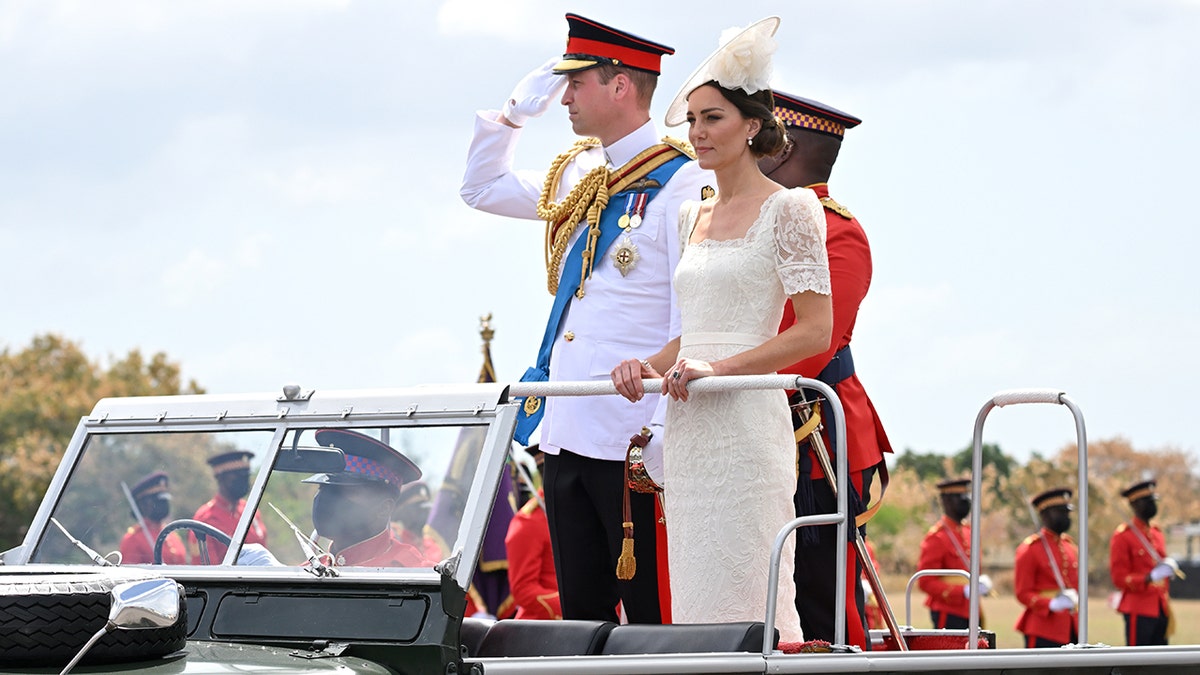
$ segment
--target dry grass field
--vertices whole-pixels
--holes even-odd
[[[985,628],[996,633],[998,648],[1019,648],[1023,646],[1023,636],[1013,628],[1023,608],[1012,595],[1011,587],[983,600]],[[1125,646],[1123,617],[1108,606],[1108,590],[1090,589],[1088,616],[1088,642],[1118,646]],[[1200,600],[1187,600],[1176,599],[1171,602],[1175,621],[1175,631],[1169,640],[1173,644],[1200,644]],[[888,597],[899,622],[903,625],[905,618],[905,586],[908,579],[885,575],[883,580],[888,592]],[[924,605],[925,596],[914,587],[912,597],[912,621],[915,628],[932,628],[928,610]]]

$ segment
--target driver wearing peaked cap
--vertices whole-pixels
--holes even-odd
[[[335,566],[385,567],[424,567],[437,563],[423,557],[419,550],[395,537],[390,526],[391,516],[398,502],[403,484],[421,479],[421,471],[413,462],[393,448],[376,439],[356,431],[340,429],[322,429],[315,433],[319,445],[340,449],[344,455],[345,465],[343,471],[316,474],[302,481],[320,485],[312,503],[312,520],[318,534],[331,540],[330,548]]]
[[[131,526],[122,537],[119,547],[123,564],[150,564],[154,562],[153,555],[154,543],[163,528],[164,522],[170,514],[171,500],[168,475],[161,471],[156,471],[142,478],[129,489],[136,506],[135,519],[141,518]],[[182,541],[176,536],[168,536],[164,543],[162,555],[164,564],[188,564],[186,550]]]

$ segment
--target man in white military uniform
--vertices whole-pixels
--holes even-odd
[[[660,373],[672,364],[653,362],[659,349],[681,331],[671,283],[679,255],[678,212],[684,199],[699,199],[713,182],[710,173],[700,170],[677,142],[663,143],[648,113],[663,56],[675,50],[570,13],[567,52],[526,76],[500,111],[479,112],[460,194],[471,207],[503,216],[546,221],[548,288],[556,297],[537,364],[524,380],[608,380],[611,369],[624,358],[643,354]],[[540,447],[546,454],[544,477],[547,510],[564,618],[616,620],[619,600],[630,622],[661,623],[653,495],[631,494],[637,571],[630,581],[618,581],[615,572],[622,545],[623,464],[630,437],[649,423],[659,396],[647,396],[636,404],[613,397],[567,397],[525,400],[516,437],[523,444],[543,413]],[[522,125],[543,113],[560,90],[575,134],[588,138],[554,161],[549,172],[513,171],[512,160]]]

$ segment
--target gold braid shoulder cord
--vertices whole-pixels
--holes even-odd
[[[555,158],[547,174],[543,190],[537,205],[537,216],[547,222],[545,242],[545,262],[547,270],[547,289],[552,296],[557,293],[561,263],[569,241],[578,223],[586,216],[598,233],[598,214],[608,202],[607,184],[609,175],[607,167],[601,166],[594,168],[578,182],[560,203],[549,202],[558,191],[562,176],[569,162],[584,151],[601,145],[598,138],[585,138],[577,141],[571,149]],[[599,208],[594,207],[597,202],[603,202]],[[556,228],[555,224],[560,222],[563,226]]]
[[[585,138],[577,141],[571,149],[555,158],[548,172],[537,206],[537,216],[547,222],[544,252],[547,271],[547,289],[551,295],[557,294],[562,259],[576,227],[585,217],[589,225],[588,239],[583,254],[580,289],[576,293],[582,293],[583,283],[591,274],[594,266],[595,246],[600,234],[600,215],[608,203],[613,172],[603,166],[592,169],[578,182],[560,203],[551,203],[552,196],[557,194],[567,163],[585,151],[601,145],[598,138]],[[662,142],[692,159],[696,159],[691,146],[685,142],[666,136]],[[614,192],[619,192],[644,173],[634,172],[612,187]],[[627,166],[636,163],[659,150],[662,146],[655,146],[640,153]]]

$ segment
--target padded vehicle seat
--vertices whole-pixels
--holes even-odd
[[[488,630],[497,622],[490,620],[468,617],[463,619],[460,631],[460,642],[462,647],[466,649],[466,656],[471,657],[478,656],[481,644]]]
[[[652,654],[675,653],[742,652],[759,652],[762,648],[764,624],[760,622],[739,622],[735,623],[655,625],[647,624],[627,624],[613,628],[603,646],[600,654]],[[778,645],[778,632],[774,631],[773,647]]]
[[[494,623],[488,630],[479,647],[477,657],[567,656],[599,654],[609,634],[617,624],[611,622],[576,620],[524,620],[506,619]]]

